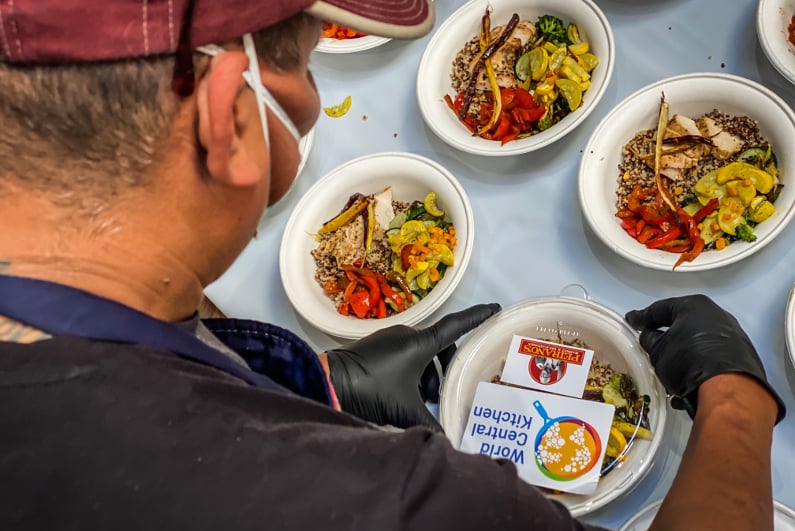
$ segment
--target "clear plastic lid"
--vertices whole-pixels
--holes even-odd
[[[559,337],[564,340],[581,339],[595,352],[596,359],[609,363],[615,371],[628,373],[633,379],[641,395],[649,395],[651,399],[649,413],[650,429],[655,436],[650,440],[636,439],[622,462],[600,480],[596,491],[591,495],[555,494],[554,498],[564,504],[574,516],[579,516],[603,507],[631,489],[648,471],[658,450],[664,432],[667,408],[665,391],[653,371],[647,355],[639,345],[637,335],[621,316],[610,309],[581,297],[560,296],[532,298],[505,309],[485,322],[461,345],[449,367],[440,395],[440,421],[453,445],[457,447],[460,443],[478,383],[490,380],[499,373],[514,334],[543,339]],[[567,287],[562,293],[570,294],[577,290]],[[586,292],[580,287],[582,296]]]

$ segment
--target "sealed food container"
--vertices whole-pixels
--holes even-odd
[[[786,343],[790,358],[795,366],[795,285],[793,285],[788,297],[785,316],[785,331]]]
[[[634,487],[650,468],[658,451],[665,430],[667,406],[665,390],[655,374],[647,355],[638,342],[638,335],[619,314],[608,308],[584,298],[558,296],[531,298],[505,309],[482,324],[460,347],[451,362],[440,392],[440,422],[454,446],[459,447],[467,423],[477,387],[480,382],[493,381],[500,373],[514,335],[562,343],[581,342],[594,352],[594,359],[608,364],[616,372],[628,374],[634,382],[639,394],[649,396],[648,425],[652,435],[650,440],[634,436],[619,460],[599,479],[597,489],[591,494],[549,494],[566,506],[575,517],[588,513],[606,505]]]

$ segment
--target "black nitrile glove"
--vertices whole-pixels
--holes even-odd
[[[786,411],[782,400],[769,385],[760,359],[752,343],[736,319],[703,294],[660,300],[641,310],[633,310],[626,314],[626,321],[640,332],[640,345],[649,353],[651,361],[659,378],[668,392],[672,395],[672,408],[686,410],[692,418],[696,413],[698,388],[706,380],[721,373],[734,372],[743,373],[753,376],[768,390],[777,402],[779,410],[777,422],[783,418]]]
[[[434,356],[441,352],[451,354],[454,348],[455,341],[501,309],[498,304],[484,304],[474,306],[459,312],[447,315],[428,328],[418,329],[402,325],[388,327],[338,349],[334,349],[327,352],[330,377],[342,409],[363,419],[381,425],[391,425],[401,428],[422,425],[437,431],[443,430],[426,406],[420,392],[420,378]]]

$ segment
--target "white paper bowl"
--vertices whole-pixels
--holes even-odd
[[[367,35],[362,37],[346,39],[321,38],[316,47],[315,51],[332,54],[344,54],[358,52],[368,50],[379,46],[387,42],[392,39],[370,35]]]
[[[462,186],[450,172],[434,161],[408,153],[379,153],[358,158],[341,165],[317,181],[299,201],[287,223],[281,244],[279,265],[283,285],[289,299],[299,314],[315,326],[329,334],[345,338],[360,338],[384,327],[396,324],[414,325],[431,315],[450,295],[461,280],[469,262],[473,245],[474,223],[470,202]],[[339,314],[333,302],[314,279],[316,266],[310,253],[317,245],[312,235],[327,221],[335,216],[353,193],[372,194],[391,185],[394,199],[401,201],[421,200],[430,191],[436,191],[439,204],[455,227],[458,242],[454,251],[455,265],[447,269],[444,276],[426,298],[406,310],[383,319],[360,319]]]
[[[785,331],[786,343],[790,358],[794,366],[795,364],[795,283],[789,293],[785,317]]]
[[[761,134],[771,142],[778,161],[783,189],[775,205],[777,213],[755,227],[756,241],[752,243],[737,241],[720,251],[704,251],[694,261],[681,264],[675,271],[680,272],[708,270],[734,263],[760,250],[785,228],[795,213],[795,159],[791,147],[795,134],[795,113],[782,99],[760,84],[741,77],[716,73],[693,73],[666,79],[644,87],[619,103],[597,126],[584,150],[579,169],[579,198],[584,217],[596,235],[611,249],[625,258],[648,268],[671,271],[680,254],[646,248],[628,235],[620,226],[621,220],[615,216],[619,170],[622,147],[639,131],[657,127],[660,97],[664,93],[672,115],[677,113],[694,118],[715,109],[731,115],[746,115],[758,122]]]
[[[607,19],[599,8],[590,0],[472,0],[457,10],[438,28],[426,47],[420,62],[417,78],[417,97],[422,116],[430,129],[446,143],[465,152],[487,156],[507,156],[530,152],[550,144],[566,135],[581,123],[593,110],[603,95],[612,75],[615,55],[613,34]],[[581,106],[558,123],[541,133],[501,145],[499,141],[488,140],[471,134],[442,99],[446,93],[454,97],[450,76],[453,60],[465,43],[478,34],[484,12],[488,5],[493,7],[491,18],[492,27],[506,24],[513,13],[518,13],[523,20],[535,21],[542,14],[554,14],[566,22],[576,22],[583,39],[588,41],[591,50],[601,61],[592,73],[591,86],[584,94]]]
[[[553,497],[566,506],[575,517],[588,513],[604,506],[628,491],[648,472],[664,434],[666,415],[665,391],[654,373],[647,356],[638,343],[637,335],[619,315],[606,307],[587,300],[569,297],[543,297],[529,299],[504,310],[483,323],[460,347],[450,365],[440,392],[440,422],[455,448],[460,444],[478,383],[489,380],[499,373],[514,334],[544,339],[556,337],[557,329],[562,331],[564,340],[579,337],[593,350],[597,359],[610,363],[614,370],[630,374],[641,394],[648,394],[651,399],[649,416],[651,432],[655,435],[651,441],[636,439],[626,456],[626,460],[599,480],[598,488],[592,495],[560,494]]]
[[[764,52],[774,67],[791,83],[795,83],[795,46],[788,41],[788,25],[795,12],[795,4],[789,0],[760,0],[757,8],[756,25],[759,42]]]
[[[657,513],[662,502],[662,499],[645,507],[622,526],[618,531],[647,531]],[[781,503],[774,500],[774,531],[795,531],[795,511]]]
[[[298,147],[300,152],[301,156],[300,162],[297,170],[296,175],[300,175],[304,168],[308,159],[313,143],[315,130],[314,126],[309,132],[300,139]]]

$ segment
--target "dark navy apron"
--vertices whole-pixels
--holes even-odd
[[[166,322],[158,320],[114,301],[63,285],[34,279],[0,275],[0,314],[54,336],[69,335],[91,340],[143,345],[165,351],[177,356],[210,366],[234,376],[255,387],[283,393],[292,392],[328,405],[332,403],[327,380],[314,352],[305,342],[290,332],[277,326],[254,321],[231,319],[207,319],[205,324],[219,339],[245,359],[251,369],[244,367],[221,352],[206,344],[192,334]]]

